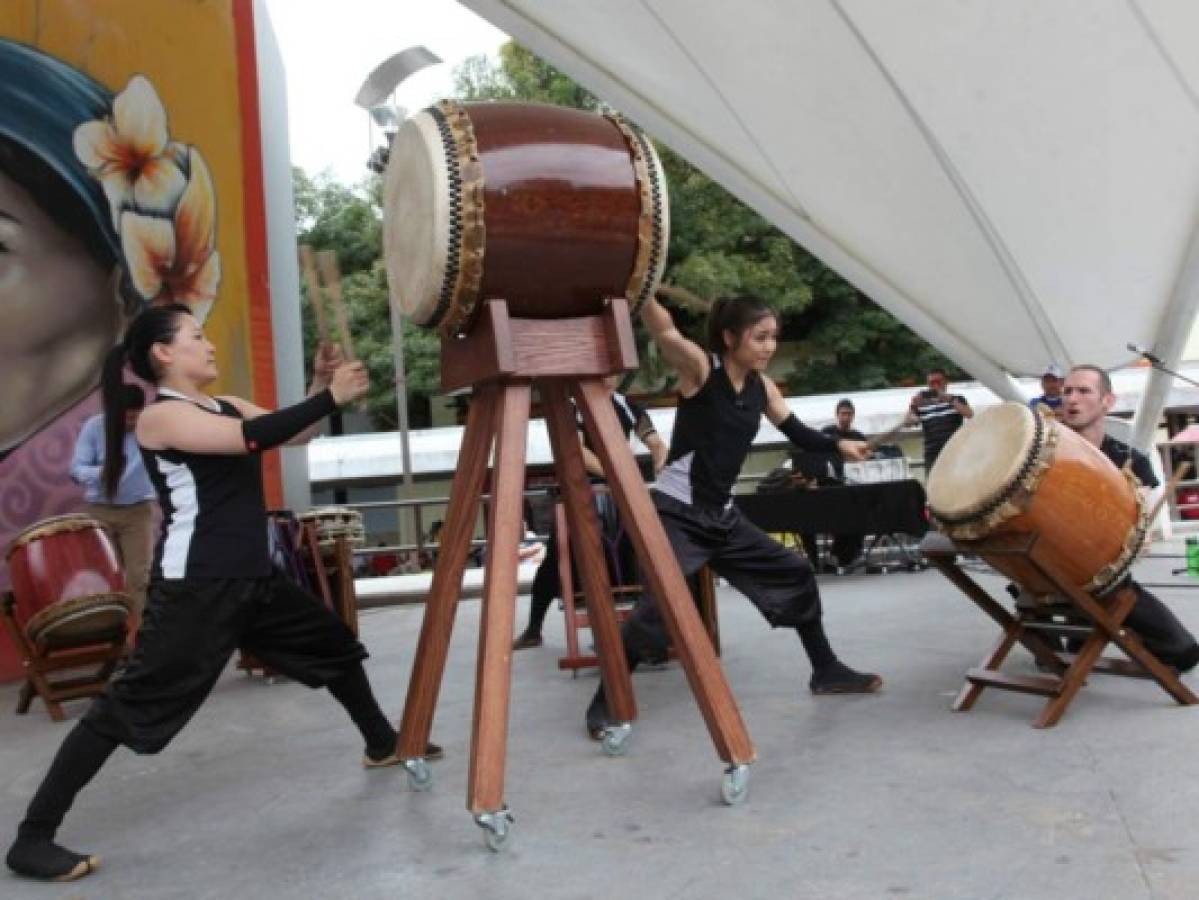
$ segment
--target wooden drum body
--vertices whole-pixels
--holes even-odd
[[[64,601],[125,591],[125,580],[115,546],[100,523],[84,515],[66,515],[48,519],[30,526],[13,541],[7,554],[18,623],[23,626],[42,610]]]
[[[1135,477],[1116,468],[1099,450],[1071,430],[1016,403],[1006,403],[983,412],[967,423],[949,440],[928,478],[928,502],[937,527],[954,540],[974,540],[998,534],[1038,534],[1038,551],[1068,582],[1100,597],[1124,580],[1144,540],[1147,524]],[[988,563],[1037,596],[1055,592],[1052,586],[1023,558],[982,554]]]
[[[392,299],[406,317],[447,337],[467,332],[482,300],[505,299],[512,316],[522,318],[564,318],[596,314],[608,298],[625,297],[634,307],[656,291],[666,261],[669,213],[665,179],[657,155],[649,141],[618,118],[558,107],[518,103],[460,103],[444,101],[408,119],[393,140],[384,189],[384,248]]]

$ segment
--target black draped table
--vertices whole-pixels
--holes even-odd
[[[830,486],[813,489],[800,488],[783,492],[736,495],[735,503],[747,518],[766,532],[882,535],[903,533],[920,539],[929,529],[925,513],[925,492],[919,481],[909,479],[863,484]]]

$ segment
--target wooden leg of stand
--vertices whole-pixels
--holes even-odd
[[[733,765],[751,763],[756,755],[736,703],[699,616],[671,546],[647,492],[630,449],[619,428],[605,387],[599,379],[580,380],[574,392],[589,435],[609,478],[624,524],[632,539],[648,587],[659,606],[678,655],[720,758]]]
[[[496,403],[496,387],[487,385],[477,393],[470,406],[464,437],[452,486],[440,548],[429,593],[400,727],[399,752],[402,758],[423,757],[430,736],[435,709],[444,672],[455,615],[484,483],[494,430]]]
[[[531,400],[531,388],[528,382],[503,385],[496,420],[496,452],[481,617],[467,807],[474,815],[501,810],[505,772],[513,629],[514,624],[519,546],[522,534],[523,502],[528,419]]]
[[[936,568],[1006,632],[1013,628],[1018,620],[955,563],[953,556],[930,552],[926,557],[931,565]],[[1018,628],[1013,635],[1041,664],[1053,671],[1060,671],[1061,663],[1056,654],[1040,634],[1025,628]]]
[[[1004,628],[1003,635],[994,648],[980,663],[979,668],[989,671],[997,671],[1000,667],[1017,640],[1020,627],[1016,622]],[[985,688],[985,684],[972,682],[968,678],[951,706],[954,711],[965,712],[971,709]]]
[[[590,626],[595,639],[609,712],[615,722],[629,722],[636,718],[636,707],[613,600],[612,588],[603,551],[599,522],[587,477],[573,412],[564,382],[548,379],[539,384],[545,407],[546,419],[558,482],[562,491],[579,572],[583,585]]]
[[[718,657],[721,653],[718,610],[717,605],[713,570],[705,564],[696,574],[699,605],[702,620],[712,642],[715,652]]]
[[[1145,668],[1149,675],[1181,705],[1195,705],[1199,699],[1179,678],[1175,671],[1147,650],[1136,636],[1124,629],[1124,621],[1136,603],[1136,595],[1132,588],[1126,587],[1102,601],[1098,601],[1079,589],[1068,584],[1042,559],[1034,556],[1034,561],[1053,582],[1061,587],[1063,592],[1096,623],[1097,631],[1103,631],[1105,641],[1112,641],[1133,660]]]
[[[559,580],[566,632],[567,658],[573,660],[579,658],[578,632],[579,628],[577,611],[575,606],[573,576],[571,569],[572,537],[569,530],[564,501],[559,501],[555,506],[555,537],[558,560]]]

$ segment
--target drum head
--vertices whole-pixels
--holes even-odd
[[[120,593],[106,593],[62,601],[45,608],[32,617],[26,626],[26,634],[33,643],[41,642],[48,647],[74,646],[124,637],[129,613],[129,597]]]
[[[450,207],[451,191],[445,147],[436,120],[430,111],[425,110],[406,120],[393,140],[384,185],[383,245],[392,301],[404,315],[419,325],[436,325],[444,315],[451,299],[447,287],[447,259],[450,242]],[[453,191],[460,191],[461,185],[454,185]]]
[[[82,514],[72,513],[44,519],[29,526],[20,533],[12,542],[7,552],[9,556],[18,549],[30,543],[59,533],[93,529],[103,531],[103,525],[91,517]]]
[[[1009,402],[982,412],[966,422],[950,439],[942,451],[928,477],[927,490],[929,505],[934,515],[948,521],[961,521],[986,511],[998,498],[1002,497],[1019,477],[1032,451],[1037,428],[1035,414],[1024,404]]]

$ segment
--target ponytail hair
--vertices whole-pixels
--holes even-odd
[[[707,327],[708,350],[718,355],[723,355],[731,349],[725,345],[724,331],[732,332],[736,337],[733,347],[738,346],[745,331],[749,329],[765,318],[773,318],[778,321],[777,312],[766,302],[755,297],[745,296],[718,299],[712,305],[709,312]]]
[[[134,319],[127,328],[124,341],[110,350],[104,361],[101,384],[104,419],[105,451],[101,480],[105,495],[111,498],[115,493],[124,469],[124,437],[126,412],[144,407],[144,395],[138,386],[124,384],[123,371],[127,362],[138,377],[152,383],[157,383],[159,374],[153,363],[151,351],[154,344],[172,342],[179,328],[181,315],[192,315],[192,310],[181,303],[149,307]]]

